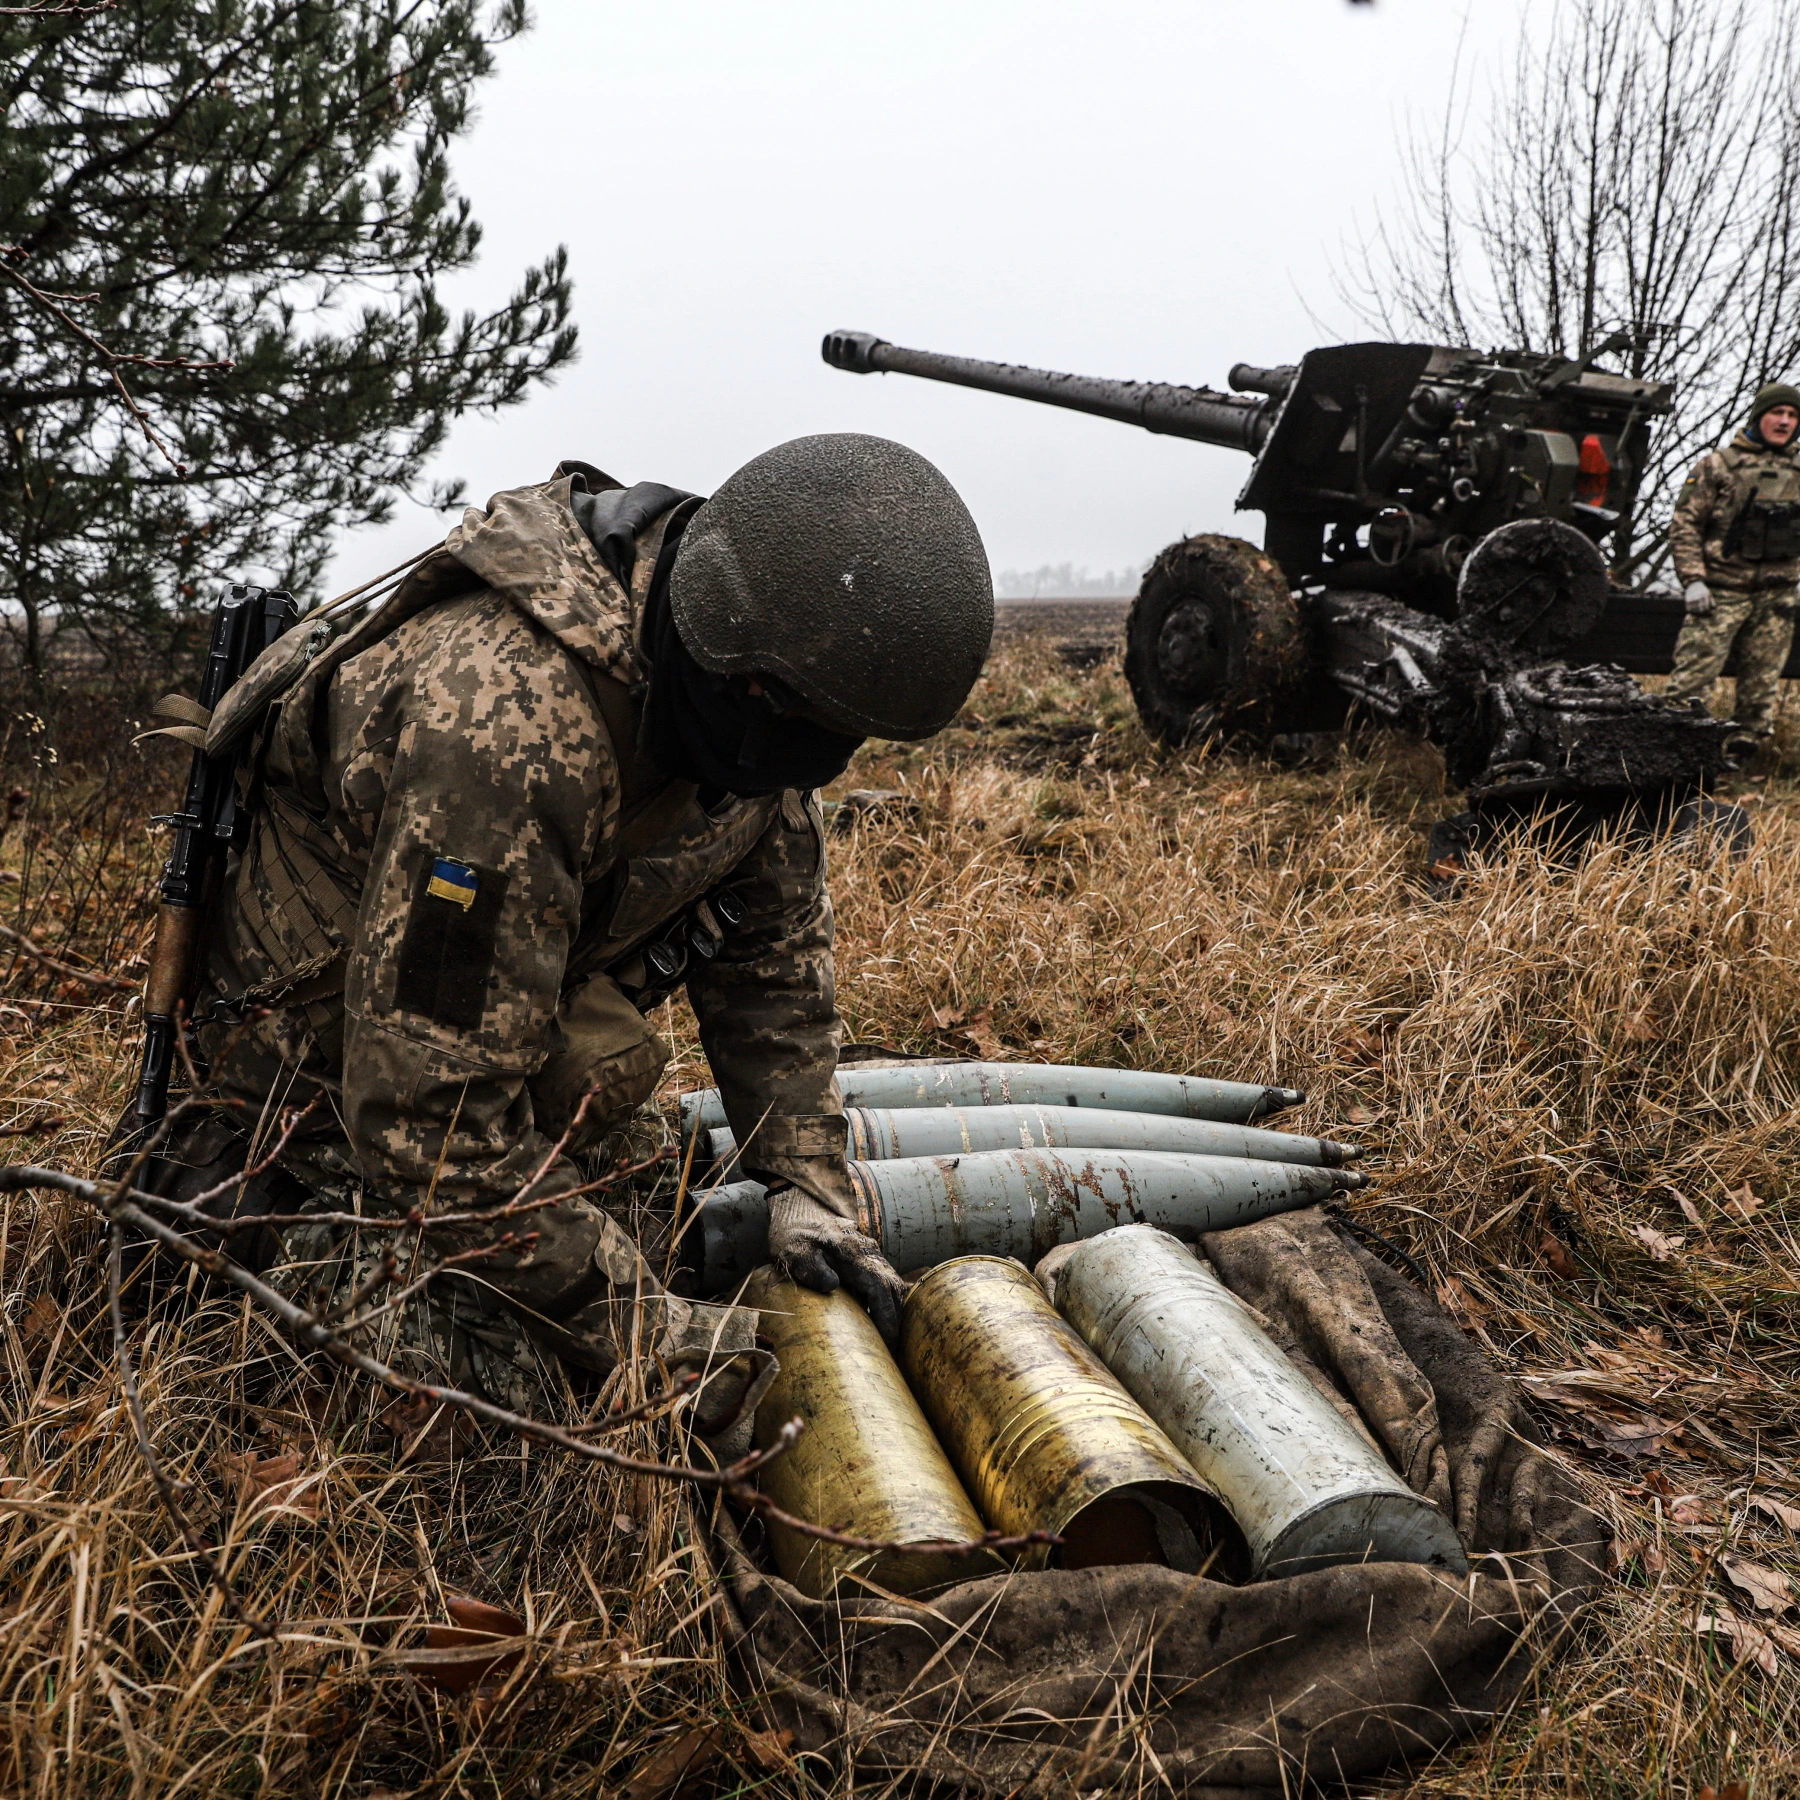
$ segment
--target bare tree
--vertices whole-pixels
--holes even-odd
[[[1674,493],[1690,464],[1741,419],[1758,385],[1793,372],[1800,357],[1800,41],[1798,0],[1551,0],[1544,13],[1524,19],[1510,64],[1480,86],[1456,78],[1439,128],[1409,138],[1404,200],[1356,244],[1337,274],[1340,296],[1385,334],[1585,356],[1622,327],[1634,335],[1617,362],[1632,375],[1676,384],[1675,412],[1656,426],[1635,513],[1621,520],[1612,543],[1616,579],[1651,583],[1667,559],[1666,528]]]

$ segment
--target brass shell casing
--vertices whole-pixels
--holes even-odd
[[[858,1536],[907,1543],[974,1540],[987,1530],[880,1336],[861,1306],[842,1289],[827,1296],[787,1282],[766,1266],[750,1277],[743,1303],[761,1310],[760,1332],[779,1358],[780,1373],[757,1407],[755,1442],[766,1449],[789,1418],[804,1418],[807,1430],[760,1477],[763,1489],[782,1509]],[[800,1591],[821,1599],[848,1573],[900,1594],[922,1594],[993,1573],[1004,1565],[992,1552],[957,1555],[906,1549],[866,1553],[812,1539],[772,1521],[768,1529],[776,1567]]]
[[[1028,1270],[1007,1258],[971,1256],[940,1264],[911,1291],[903,1312],[901,1360],[914,1389],[974,1498],[993,1527],[1010,1535],[1044,1528],[1066,1539],[1054,1562],[1065,1568],[1148,1561],[1195,1569],[1230,1532],[1209,1489],[1156,1424],[1051,1305]],[[1050,1561],[1044,1551],[1033,1551],[1027,1565]]]

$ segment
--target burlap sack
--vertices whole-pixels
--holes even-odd
[[[1427,1295],[1347,1240],[1316,1208],[1207,1238],[1202,1246],[1223,1279],[1267,1318],[1281,1343],[1358,1413],[1414,1487],[1450,1496],[1477,1570],[1461,1582],[1412,1564],[1362,1564],[1238,1587],[1145,1566],[988,1576],[919,1603],[841,1589],[833,1602],[813,1601],[767,1570],[723,1510],[700,1532],[723,1586],[721,1604],[742,1689],[796,1745],[877,1776],[909,1771],[982,1795],[1083,1795],[1132,1783],[1201,1800],[1297,1794],[1306,1783],[1361,1776],[1478,1733],[1517,1691],[1534,1659],[1553,1653],[1602,1579],[1608,1532],[1538,1448],[1507,1379]]]

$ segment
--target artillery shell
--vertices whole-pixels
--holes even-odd
[[[840,1066],[836,1079],[846,1105],[870,1107],[980,1106],[1007,1104],[1092,1107],[1244,1124],[1300,1103],[1306,1097],[1300,1090],[1151,1071],[1100,1069],[1075,1066],[972,1062],[945,1062],[862,1068],[855,1064]],[[728,1124],[717,1088],[684,1094],[680,1101],[683,1134]]]
[[[759,1477],[764,1490],[784,1510],[851,1535],[893,1541],[902,1548],[865,1553],[810,1537],[770,1520],[770,1544],[779,1570],[802,1592],[822,1598],[848,1573],[896,1593],[921,1594],[994,1572],[1002,1561],[990,1552],[957,1555],[903,1546],[931,1541],[967,1542],[986,1530],[886,1347],[863,1309],[843,1289],[828,1295],[792,1285],[765,1266],[750,1281],[744,1302],[761,1310],[761,1330],[778,1357],[781,1371],[757,1408],[756,1445],[767,1449],[787,1421],[799,1415],[807,1429]]]
[[[1060,1243],[1091,1237],[1122,1223],[1145,1222],[1190,1238],[1324,1200],[1337,1188],[1364,1182],[1358,1173],[1240,1157],[1202,1156],[1166,1152],[1015,1150],[849,1164],[868,1232],[903,1274],[972,1253],[1013,1257],[1032,1264]],[[766,1259],[767,1209],[757,1183],[735,1183],[700,1195],[701,1220],[690,1234],[702,1293],[721,1293]]]
[[[1256,1576],[1281,1576],[1361,1560],[1420,1562],[1466,1573],[1466,1557],[1450,1522],[1434,1503],[1413,1492],[1257,1325],[1245,1307],[1200,1259],[1166,1232],[1132,1225],[1097,1237],[1070,1254],[1056,1274],[1056,1306],[1213,1487],[1247,1539]]]
[[[1248,1158],[1318,1167],[1338,1167],[1362,1154],[1356,1145],[1214,1121],[1097,1108],[1006,1104],[982,1107],[846,1108],[851,1159],[883,1160],[1024,1148],[1089,1148],[1156,1151]],[[728,1161],[736,1146],[730,1130],[711,1131],[701,1153],[715,1164]]]
[[[1026,1268],[1005,1258],[964,1257],[938,1267],[911,1291],[903,1311],[901,1356],[908,1378],[981,1510],[994,1527],[1012,1534],[1046,1528],[1066,1540],[1053,1560],[1066,1568],[1149,1561],[1194,1571],[1231,1528],[1191,1466],[1047,1300]]]
[[[851,1172],[889,1260],[904,1273],[970,1254],[1011,1256],[1032,1264],[1057,1244],[1091,1237],[1122,1223],[1148,1222],[1191,1238],[1320,1201],[1354,1177],[1345,1172],[1244,1158],[1111,1150],[1016,1150],[851,1164]]]

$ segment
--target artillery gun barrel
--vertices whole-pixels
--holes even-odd
[[[1257,400],[1203,388],[1088,377],[904,348],[863,332],[840,330],[827,334],[821,347],[824,360],[832,366],[852,373],[899,372],[1075,410],[1133,425],[1151,432],[1257,453],[1269,433],[1277,400]],[[1273,380],[1284,371],[1254,371]]]

